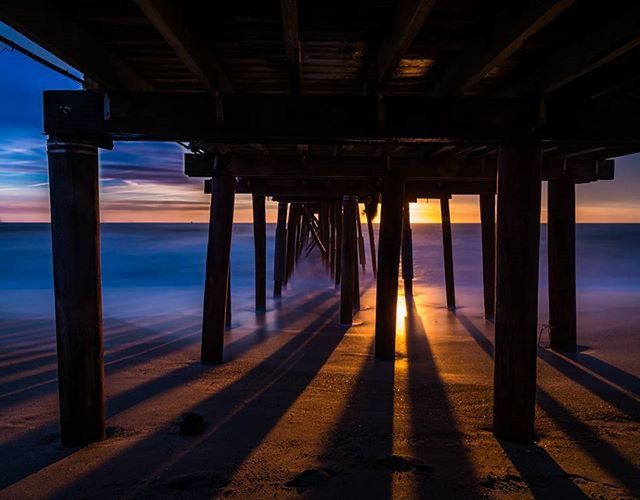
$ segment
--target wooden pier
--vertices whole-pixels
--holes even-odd
[[[312,4],[290,0],[257,4],[238,2],[187,3],[169,0],[106,1],[6,0],[0,6],[0,19],[85,74],[85,90],[44,93],[44,126],[48,139],[62,437],[66,444],[86,444],[104,438],[104,413],[98,195],[98,148],[112,149],[114,141],[181,141],[189,146],[184,158],[185,175],[204,178],[206,191],[212,193],[202,329],[202,362],[223,363],[224,331],[229,311],[229,258],[235,193],[253,194],[257,312],[267,307],[265,198],[277,200],[273,296],[280,297],[299,259],[309,248],[317,248],[323,265],[341,288],[340,323],[350,325],[359,302],[358,272],[366,265],[358,202],[367,207],[368,236],[377,284],[374,354],[383,363],[394,360],[398,281],[401,262],[405,291],[411,293],[413,265],[409,203],[420,198],[438,199],[441,205],[447,307],[455,314],[454,257],[449,198],[461,194],[478,196],[481,211],[485,318],[495,322],[494,435],[516,441],[530,441],[534,438],[538,272],[542,181],[548,181],[550,333],[552,349],[576,351],[575,252],[575,184],[614,178],[614,157],[640,151],[640,86],[638,76],[640,7],[631,1],[623,6],[566,0],[515,3],[422,0]],[[379,242],[374,239],[370,215],[380,203]]]

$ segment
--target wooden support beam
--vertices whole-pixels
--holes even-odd
[[[542,29],[573,4],[574,0],[533,0],[522,7],[522,3],[507,3],[503,11],[496,15],[493,29],[487,34],[486,38],[479,39],[457,57],[445,70],[442,76],[436,85],[435,93],[439,95],[460,95],[471,89],[477,82],[489,74],[522,46],[527,39]]]
[[[617,10],[614,16],[599,23],[582,38],[575,40],[566,46],[553,51],[550,57],[544,58],[543,62],[524,75],[515,83],[505,89],[504,94],[512,96],[541,95],[551,93],[620,56],[640,44],[640,5],[634,3],[631,7]]]
[[[135,0],[144,14],[174,51],[182,62],[201,83],[208,89],[214,91],[231,92],[233,89],[220,64],[210,48],[210,43],[197,34],[193,27],[188,24],[184,18],[182,3],[175,0]]]
[[[280,0],[280,6],[283,29],[284,41],[289,70],[291,90],[293,95],[298,95],[300,91],[301,76],[300,72],[301,60],[301,40],[298,17],[298,0]]]
[[[82,28],[54,2],[47,0],[32,0],[28,2],[17,0],[3,0],[0,6],[0,20],[30,39],[107,89],[132,90],[152,90],[152,85],[142,77],[128,64],[112,52],[96,33],[89,33]]]
[[[340,323],[344,325],[350,325],[352,322],[354,306],[355,274],[357,270],[356,231],[356,201],[353,197],[345,196],[343,200],[342,234],[341,243],[341,292],[340,315]]]
[[[266,308],[266,222],[265,197],[261,195],[252,195],[253,211],[254,254],[255,270],[255,306],[257,311],[264,311]]]
[[[409,202],[405,202],[403,209],[402,243],[402,276],[404,285],[405,295],[413,295],[413,285],[412,281],[414,277],[413,268],[413,255],[412,234],[410,218],[410,206]]]
[[[278,209],[275,238],[274,261],[274,297],[281,297],[282,286],[286,279],[286,250],[287,232],[286,228],[287,212],[287,202],[278,202]]]
[[[549,305],[550,345],[552,349],[567,352],[576,352],[577,346],[576,319],[576,282],[575,259],[575,186],[569,179],[549,181],[548,186],[548,212],[547,235],[548,243]]]
[[[229,272],[227,283],[227,300],[225,314],[225,327],[229,329],[232,325],[232,312],[231,289],[231,273]]]
[[[335,285],[336,289],[341,283],[342,269],[342,237],[343,217],[341,204],[335,204],[335,215],[336,237],[335,250],[336,254],[334,259],[335,263]]]
[[[366,272],[366,260],[364,240],[362,228],[361,216],[358,204],[356,206],[356,211],[357,231],[358,249],[359,261],[362,268],[363,272]]]
[[[375,357],[379,359],[386,360],[393,360],[395,356],[396,316],[399,265],[404,195],[404,182],[396,179],[386,179],[383,185],[378,264],[376,295]]]
[[[77,139],[50,138],[48,145],[50,200],[58,362],[58,379],[62,443],[66,446],[84,445],[104,439],[105,425],[103,381],[103,346],[100,259],[98,184],[98,158],[96,144]]]
[[[448,196],[440,199],[441,213],[441,219],[443,242],[444,261],[445,281],[447,308],[454,311],[456,307],[455,295],[454,274],[453,249],[449,200]]]
[[[297,239],[297,226],[299,221],[298,208],[298,204],[290,203],[287,224],[286,256],[285,277],[284,283],[288,283],[289,280],[293,272],[295,262],[297,255],[296,245]]]
[[[234,180],[230,177],[217,177],[212,184],[212,194],[210,216],[205,283],[201,359],[203,363],[221,363],[223,359],[224,332],[228,302],[228,289],[230,254],[234,204]]]
[[[366,215],[367,219],[367,226],[369,242],[371,261],[373,275],[376,276],[377,274],[377,263],[375,241],[375,237],[373,223],[372,219],[367,211]]]
[[[424,24],[427,17],[436,3],[436,0],[400,0],[397,4],[390,35],[381,45],[378,53],[377,64],[377,70],[375,74],[375,85],[368,90],[372,94],[377,93],[392,76],[399,64],[403,56],[407,51]]]
[[[483,281],[484,303],[484,315],[487,320],[493,321],[495,316],[495,196],[492,194],[483,194],[479,196],[480,202],[481,229],[482,237],[482,257]]]
[[[499,152],[498,174],[496,292],[494,391],[493,433],[499,438],[522,442],[531,442],[534,438],[534,426],[536,379],[539,233],[540,229],[540,190],[541,148],[538,143],[524,139],[520,142],[502,145]]]

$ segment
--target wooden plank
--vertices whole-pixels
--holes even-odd
[[[404,182],[394,179],[386,179],[383,185],[381,217],[377,273],[376,296],[375,358],[392,361],[395,357],[396,316],[400,252],[404,195]]]
[[[341,272],[342,270],[341,282],[340,323],[344,325],[350,325],[352,322],[354,306],[355,275],[357,271],[356,232],[356,202],[355,198],[348,196],[343,197],[342,235],[341,242]]]
[[[257,311],[264,311],[266,308],[266,222],[265,199],[265,195],[252,195],[253,221],[254,245],[255,281],[255,306]]]
[[[452,239],[451,222],[449,203],[449,197],[443,197],[440,199],[441,213],[441,220],[443,243],[445,282],[447,308],[454,311],[456,307],[455,295],[454,274],[453,251]]]
[[[103,346],[100,261],[98,183],[98,158],[96,145],[78,140],[53,139],[48,142],[52,240],[58,364],[58,379],[62,443],[66,446],[86,445],[104,438],[105,424],[103,378]]]
[[[366,213],[367,225],[367,229],[369,242],[372,270],[374,277],[377,275],[377,261],[376,254],[375,237],[373,223],[372,219],[368,211]]]
[[[211,203],[205,282],[201,358],[203,363],[216,364],[223,362],[223,353],[224,335],[228,297],[229,266],[234,204],[234,180],[230,177],[217,177],[212,185],[213,189]]]
[[[231,92],[233,89],[218,60],[206,41],[194,31],[193,27],[188,25],[184,18],[182,5],[174,0],[135,0],[144,14],[163,37],[169,46],[174,50],[178,57],[197,79],[208,89],[214,91]]]
[[[482,258],[483,280],[484,310],[485,319],[493,322],[495,315],[495,194],[482,194],[479,196],[480,202],[481,230],[482,236]]]
[[[576,308],[575,228],[575,186],[569,179],[548,181],[548,216],[547,231],[549,284],[548,282],[549,303],[550,347],[555,350],[567,352],[576,352],[577,347]]]
[[[539,95],[551,93],[570,83],[584,75],[606,64],[636,47],[640,44],[640,5],[635,4],[629,8],[620,10],[610,19],[604,19],[595,29],[591,30],[583,37],[573,41],[564,47],[554,49],[549,57],[544,58],[543,62],[529,71],[517,82],[505,89],[504,93],[508,95]]]
[[[413,294],[413,285],[412,281],[414,277],[413,268],[413,256],[412,233],[410,219],[410,206],[409,202],[405,202],[403,209],[402,246],[401,250],[402,264],[402,275],[405,294],[409,296]]]
[[[287,202],[278,202],[278,208],[275,239],[274,260],[274,297],[281,297],[282,286],[285,281],[286,257],[286,249],[287,233],[286,229],[287,211]]]
[[[411,45],[424,24],[427,17],[435,5],[437,0],[400,0],[397,4],[396,10],[392,24],[392,30],[388,38],[382,43],[378,52],[375,85],[369,92],[373,93],[378,92],[392,76],[398,66],[400,61]]]
[[[534,438],[538,304],[538,267],[540,227],[540,187],[541,149],[539,144],[525,140],[521,143],[514,143],[500,146],[498,172],[496,292],[493,432],[496,437],[519,442],[531,442]]]
[[[508,3],[503,11],[495,16],[495,23],[491,31],[486,38],[479,39],[457,57],[445,70],[443,75],[436,85],[435,91],[436,95],[458,95],[463,94],[520,48],[526,40],[539,31],[572,5],[575,0],[533,0],[524,7],[520,7],[520,3]]]
[[[133,90],[152,90],[152,85],[123,60],[111,51],[96,33],[89,33],[61,11],[55,3],[47,0],[4,0],[0,5],[0,20],[35,42],[59,58],[108,89]]]
[[[298,17],[299,17],[298,8],[298,0],[280,0],[280,6],[283,30],[285,48],[289,70],[291,91],[292,94],[296,95],[300,93],[300,83],[301,77],[300,73],[301,57],[301,40]]]

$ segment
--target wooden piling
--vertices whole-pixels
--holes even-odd
[[[253,221],[254,244],[255,282],[255,306],[257,311],[264,311],[266,308],[266,225],[265,196],[257,195],[252,195]]]
[[[523,141],[519,143],[501,146],[499,150],[498,169],[496,292],[493,432],[496,437],[521,442],[533,441],[536,383],[536,365],[540,204],[541,148],[538,143]]]
[[[352,322],[354,306],[355,274],[357,270],[356,239],[356,201],[351,196],[344,196],[343,201],[342,234],[341,259],[342,263],[341,268],[342,273],[341,286],[340,323],[344,325],[350,325]]]
[[[487,320],[493,321],[495,316],[495,196],[492,194],[480,194],[480,204],[481,228],[482,238],[482,257],[484,304],[484,315]]]
[[[274,261],[274,297],[281,297],[282,290],[282,286],[285,281],[286,269],[286,246],[287,236],[286,232],[287,206],[287,202],[278,202],[278,209],[275,236]]]
[[[377,274],[376,301],[375,356],[379,359],[393,361],[395,354],[396,314],[401,235],[404,194],[404,182],[396,179],[385,179],[383,184],[381,217]]]
[[[367,226],[369,242],[371,259],[372,269],[374,277],[377,275],[377,263],[375,241],[375,237],[373,225],[373,222],[371,218],[368,213],[366,214],[367,220]]]
[[[48,142],[49,176],[57,348],[59,400],[62,443],[66,446],[83,445],[102,440],[105,432],[104,393],[103,388],[103,342],[102,321],[98,186],[98,157],[96,145],[89,142],[51,138]]]
[[[561,179],[548,181],[548,221],[547,228],[548,250],[548,276],[550,343],[551,349],[567,352],[576,352],[577,346],[576,319],[576,285],[575,262],[575,186],[572,179]]]
[[[413,295],[413,290],[412,281],[414,277],[413,268],[412,232],[410,222],[410,206],[409,202],[405,202],[403,209],[402,242],[402,275],[405,293],[407,295]]]
[[[361,216],[359,207],[356,203],[356,212],[357,230],[358,252],[360,265],[362,266],[362,271],[365,272],[366,270],[366,260],[364,240],[361,221]]]
[[[231,289],[231,273],[229,273],[227,284],[227,301],[225,313],[225,327],[230,328],[232,324],[232,312]]]
[[[287,225],[286,261],[285,274],[285,278],[284,282],[287,284],[293,272],[296,257],[297,235],[298,209],[297,205],[290,203]]]
[[[228,286],[230,253],[235,192],[234,179],[228,175],[213,178],[212,183],[211,203],[205,285],[201,357],[202,363],[221,363],[223,359],[223,350],[224,332],[228,299]]]
[[[336,288],[341,285],[342,269],[342,226],[343,222],[342,205],[340,204],[336,204],[335,212],[336,216],[335,218],[336,226],[336,245],[335,268],[335,286]]]
[[[454,273],[452,237],[450,211],[449,206],[449,198],[440,198],[442,226],[443,245],[444,257],[445,283],[446,292],[447,308],[453,311],[456,307],[455,296]]]

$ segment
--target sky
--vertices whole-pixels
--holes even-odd
[[[0,222],[47,222],[49,217],[47,164],[45,150],[46,137],[42,134],[42,91],[50,89],[80,89],[77,83],[6,47],[0,41]],[[128,143],[118,142],[113,151],[100,151],[100,194],[101,218],[103,222],[208,222],[209,195],[203,195],[202,180],[188,179],[182,172],[182,147],[173,143]],[[640,154],[616,159],[616,179],[577,186],[577,222],[640,222]],[[451,214],[453,222],[479,222],[479,216],[477,196],[454,196],[451,202]],[[417,222],[438,222],[440,218],[439,202],[421,200],[411,206],[411,220]],[[0,34],[78,74],[77,72],[0,22]],[[249,222],[251,218],[251,198],[247,195],[237,195],[234,218],[235,222]],[[269,222],[275,222],[276,205],[268,202],[267,215]],[[542,219],[546,221],[545,206],[545,183],[543,183]]]

